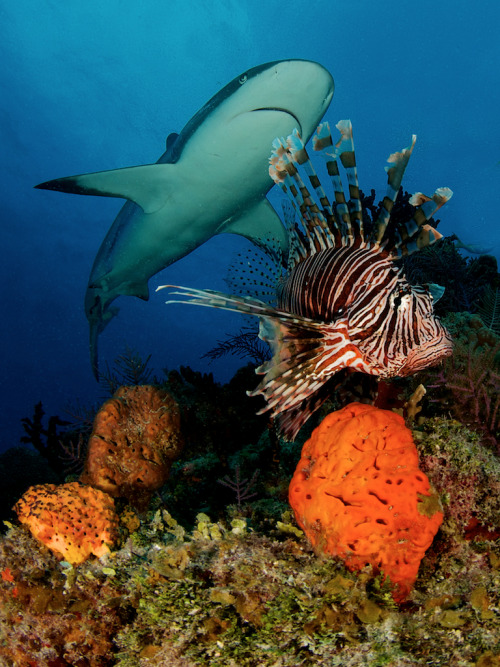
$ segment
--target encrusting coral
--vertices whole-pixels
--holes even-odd
[[[50,549],[60,558],[72,564],[81,564],[92,554],[99,557],[110,552],[110,547],[115,541],[117,536],[118,518],[114,510],[114,500],[107,494],[97,489],[74,482],[61,485],[43,484],[30,487],[14,507],[20,521],[27,526],[34,537]]]
[[[410,432],[399,415],[364,404],[353,403],[340,410],[329,414],[315,430],[303,447],[302,455],[289,487],[289,499],[298,523],[317,552],[341,557],[350,570],[359,570],[368,565],[391,580],[394,600],[401,602],[407,597],[415,582],[420,562],[431,543],[443,519],[439,502],[426,476],[418,467],[418,454]]]
[[[92,434],[90,438],[85,466],[81,481],[96,487],[115,497],[124,497],[134,504],[140,506],[146,506],[152,492],[162,486],[168,477],[171,465],[182,449],[183,442],[180,432],[180,412],[177,404],[168,392],[148,385],[121,387],[100,409],[95,419]]]

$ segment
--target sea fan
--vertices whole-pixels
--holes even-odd
[[[100,386],[105,389],[106,394],[113,395],[120,386],[127,385],[144,385],[152,381],[151,377],[153,370],[149,365],[151,354],[144,361],[139,354],[127,346],[124,352],[116,357],[111,368],[108,364],[105,372],[100,374]]]
[[[482,299],[478,307],[478,312],[485,326],[489,329],[500,335],[500,290],[497,286],[496,290],[491,286],[487,286],[484,291]]]
[[[239,332],[235,334],[228,334],[225,340],[218,341],[217,345],[202,356],[202,358],[208,358],[211,362],[228,354],[235,355],[242,359],[249,358],[255,363],[260,365],[270,358],[270,351],[267,345],[263,343],[258,336],[258,327],[246,326],[241,328]]]

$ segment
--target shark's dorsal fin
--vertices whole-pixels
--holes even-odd
[[[171,164],[153,164],[60,178],[39,184],[35,188],[52,190],[76,194],[95,195],[122,198],[127,199],[139,205],[145,213],[153,213],[160,209],[165,204],[174,185],[176,166]]]
[[[288,250],[288,238],[286,230],[281,220],[267,199],[264,199],[255,206],[250,208],[228,224],[223,226],[218,233],[234,233],[243,236],[253,242],[259,241],[265,245],[271,240],[275,241],[285,254]]]

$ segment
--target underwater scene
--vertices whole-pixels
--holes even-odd
[[[0,5],[3,277],[0,467],[0,667],[146,667],[150,666],[293,667],[500,667],[500,226],[498,220],[500,172],[499,5],[494,1],[364,0],[273,3],[259,0],[100,2],[22,1]]]

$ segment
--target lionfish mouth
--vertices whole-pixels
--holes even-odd
[[[397,370],[397,377],[407,377],[439,363],[445,358],[451,356],[453,352],[453,341],[445,328],[439,322],[439,328],[442,330],[440,339],[428,341],[427,343],[421,345],[416,349],[410,352],[402,366]]]

